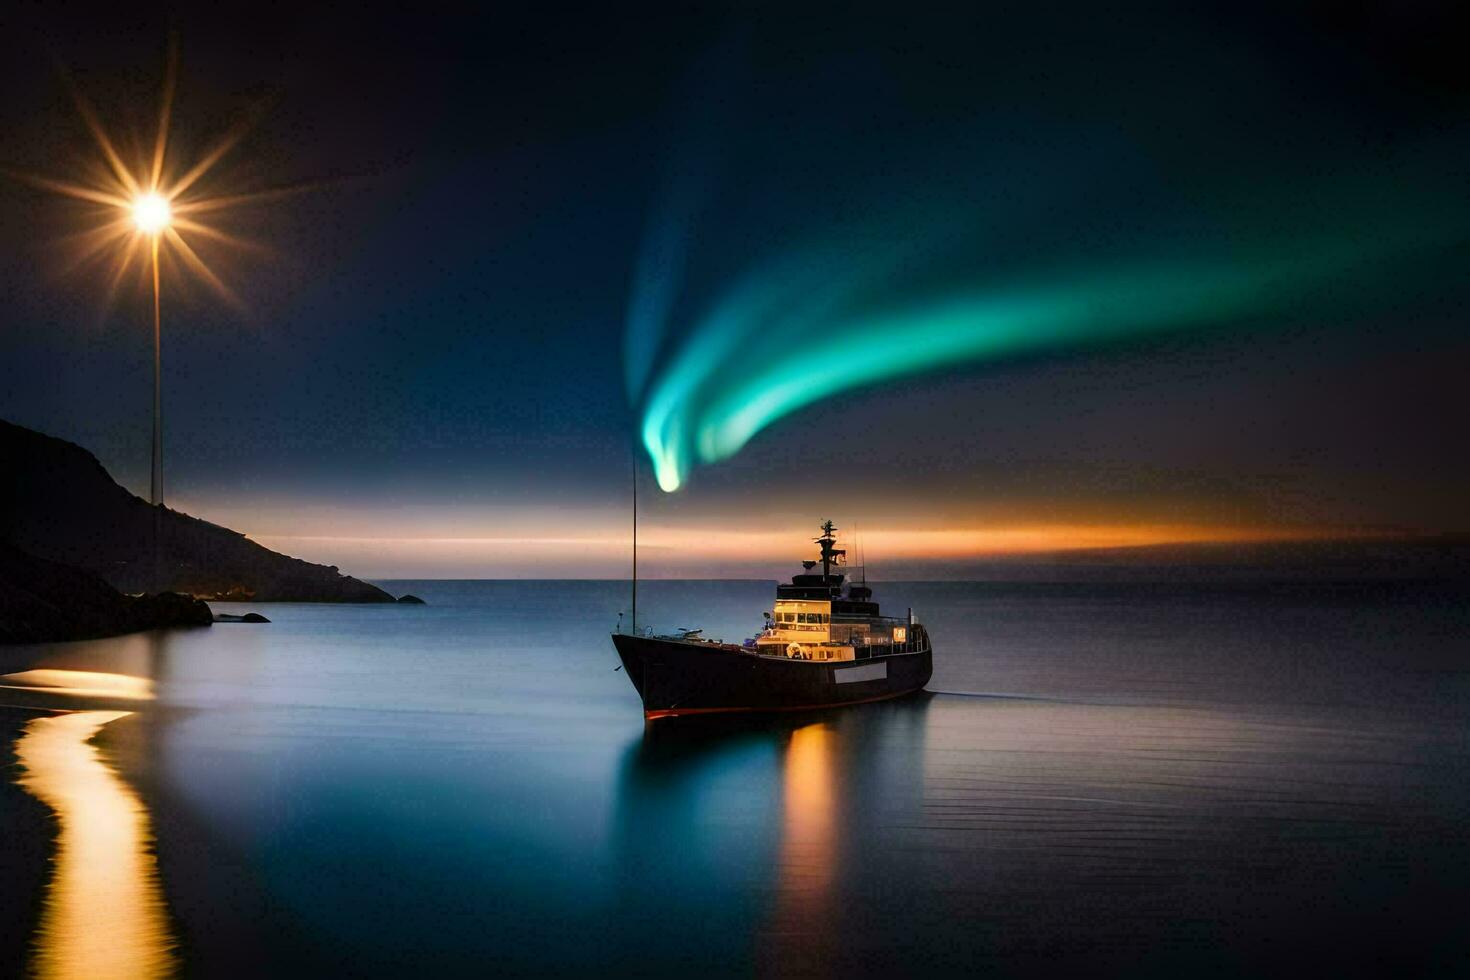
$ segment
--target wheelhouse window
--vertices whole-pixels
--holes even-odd
[[[783,602],[779,603],[772,617],[774,625],[782,630],[821,633],[826,631],[831,623],[830,604],[823,602]]]

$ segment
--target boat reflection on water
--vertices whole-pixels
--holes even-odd
[[[54,858],[33,945],[33,973],[44,978],[163,977],[175,973],[174,944],[153,851],[150,815],[137,793],[105,762],[92,740],[105,726],[132,713],[121,710],[83,710],[32,719],[14,748],[22,772],[17,783],[53,810],[59,823]],[[106,677],[94,673],[74,678],[75,686],[95,696],[139,696],[137,683],[108,684]],[[66,690],[69,671],[46,671],[45,678],[24,678],[54,690]]]
[[[620,918],[634,919],[653,907],[660,909],[660,955],[695,969],[717,966],[723,971],[789,975],[827,972],[863,952],[845,924],[867,914],[864,879],[887,868],[849,869],[847,862],[887,864],[893,857],[869,852],[861,843],[878,823],[911,821],[922,807],[928,695],[811,714],[664,720],[646,727],[625,758],[615,818]]]

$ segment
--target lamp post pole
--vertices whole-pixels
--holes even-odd
[[[162,481],[161,385],[161,315],[158,235],[154,234],[151,243],[151,254],[153,297],[153,403],[150,502],[156,507],[162,503],[163,490]]]
[[[156,231],[151,237],[151,255],[153,298],[153,403],[150,496],[152,507],[152,566],[149,591],[157,594],[161,587],[161,545],[163,488],[162,481],[161,374],[161,308],[159,258],[159,235]]]

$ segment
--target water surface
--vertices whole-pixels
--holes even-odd
[[[425,597],[428,606],[252,605],[274,621],[7,651],[0,667],[122,673],[151,679],[156,702],[115,723],[118,766],[151,810],[163,890],[188,970],[239,975],[569,973],[1037,974],[1065,969],[1124,974],[1450,973],[1466,962],[1470,882],[1470,692],[1463,593],[1441,586],[883,584],[877,594],[891,613],[912,605],[936,638],[934,695],[775,721],[645,725],[607,636],[628,599],[620,583],[398,582],[388,588]],[[774,583],[647,583],[639,596],[644,620],[740,639],[758,626]]]

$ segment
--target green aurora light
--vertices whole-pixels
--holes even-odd
[[[884,251],[852,246],[787,252],[735,283],[673,345],[657,369],[647,368],[639,434],[661,488],[671,493],[685,484],[694,466],[729,459],[765,428],[808,405],[847,391],[938,370],[1033,354],[1068,352],[1214,326],[1259,327],[1303,316],[1332,318],[1379,300],[1390,303],[1426,264],[1407,261],[1464,241],[1465,217],[1422,184],[1401,180],[1338,185],[1331,194],[1318,184],[1308,210],[1254,208],[1256,234],[1198,234],[1194,250],[1153,246],[1150,259],[1073,261],[1048,271],[1036,270],[941,288],[903,288],[916,278],[913,242]]]

